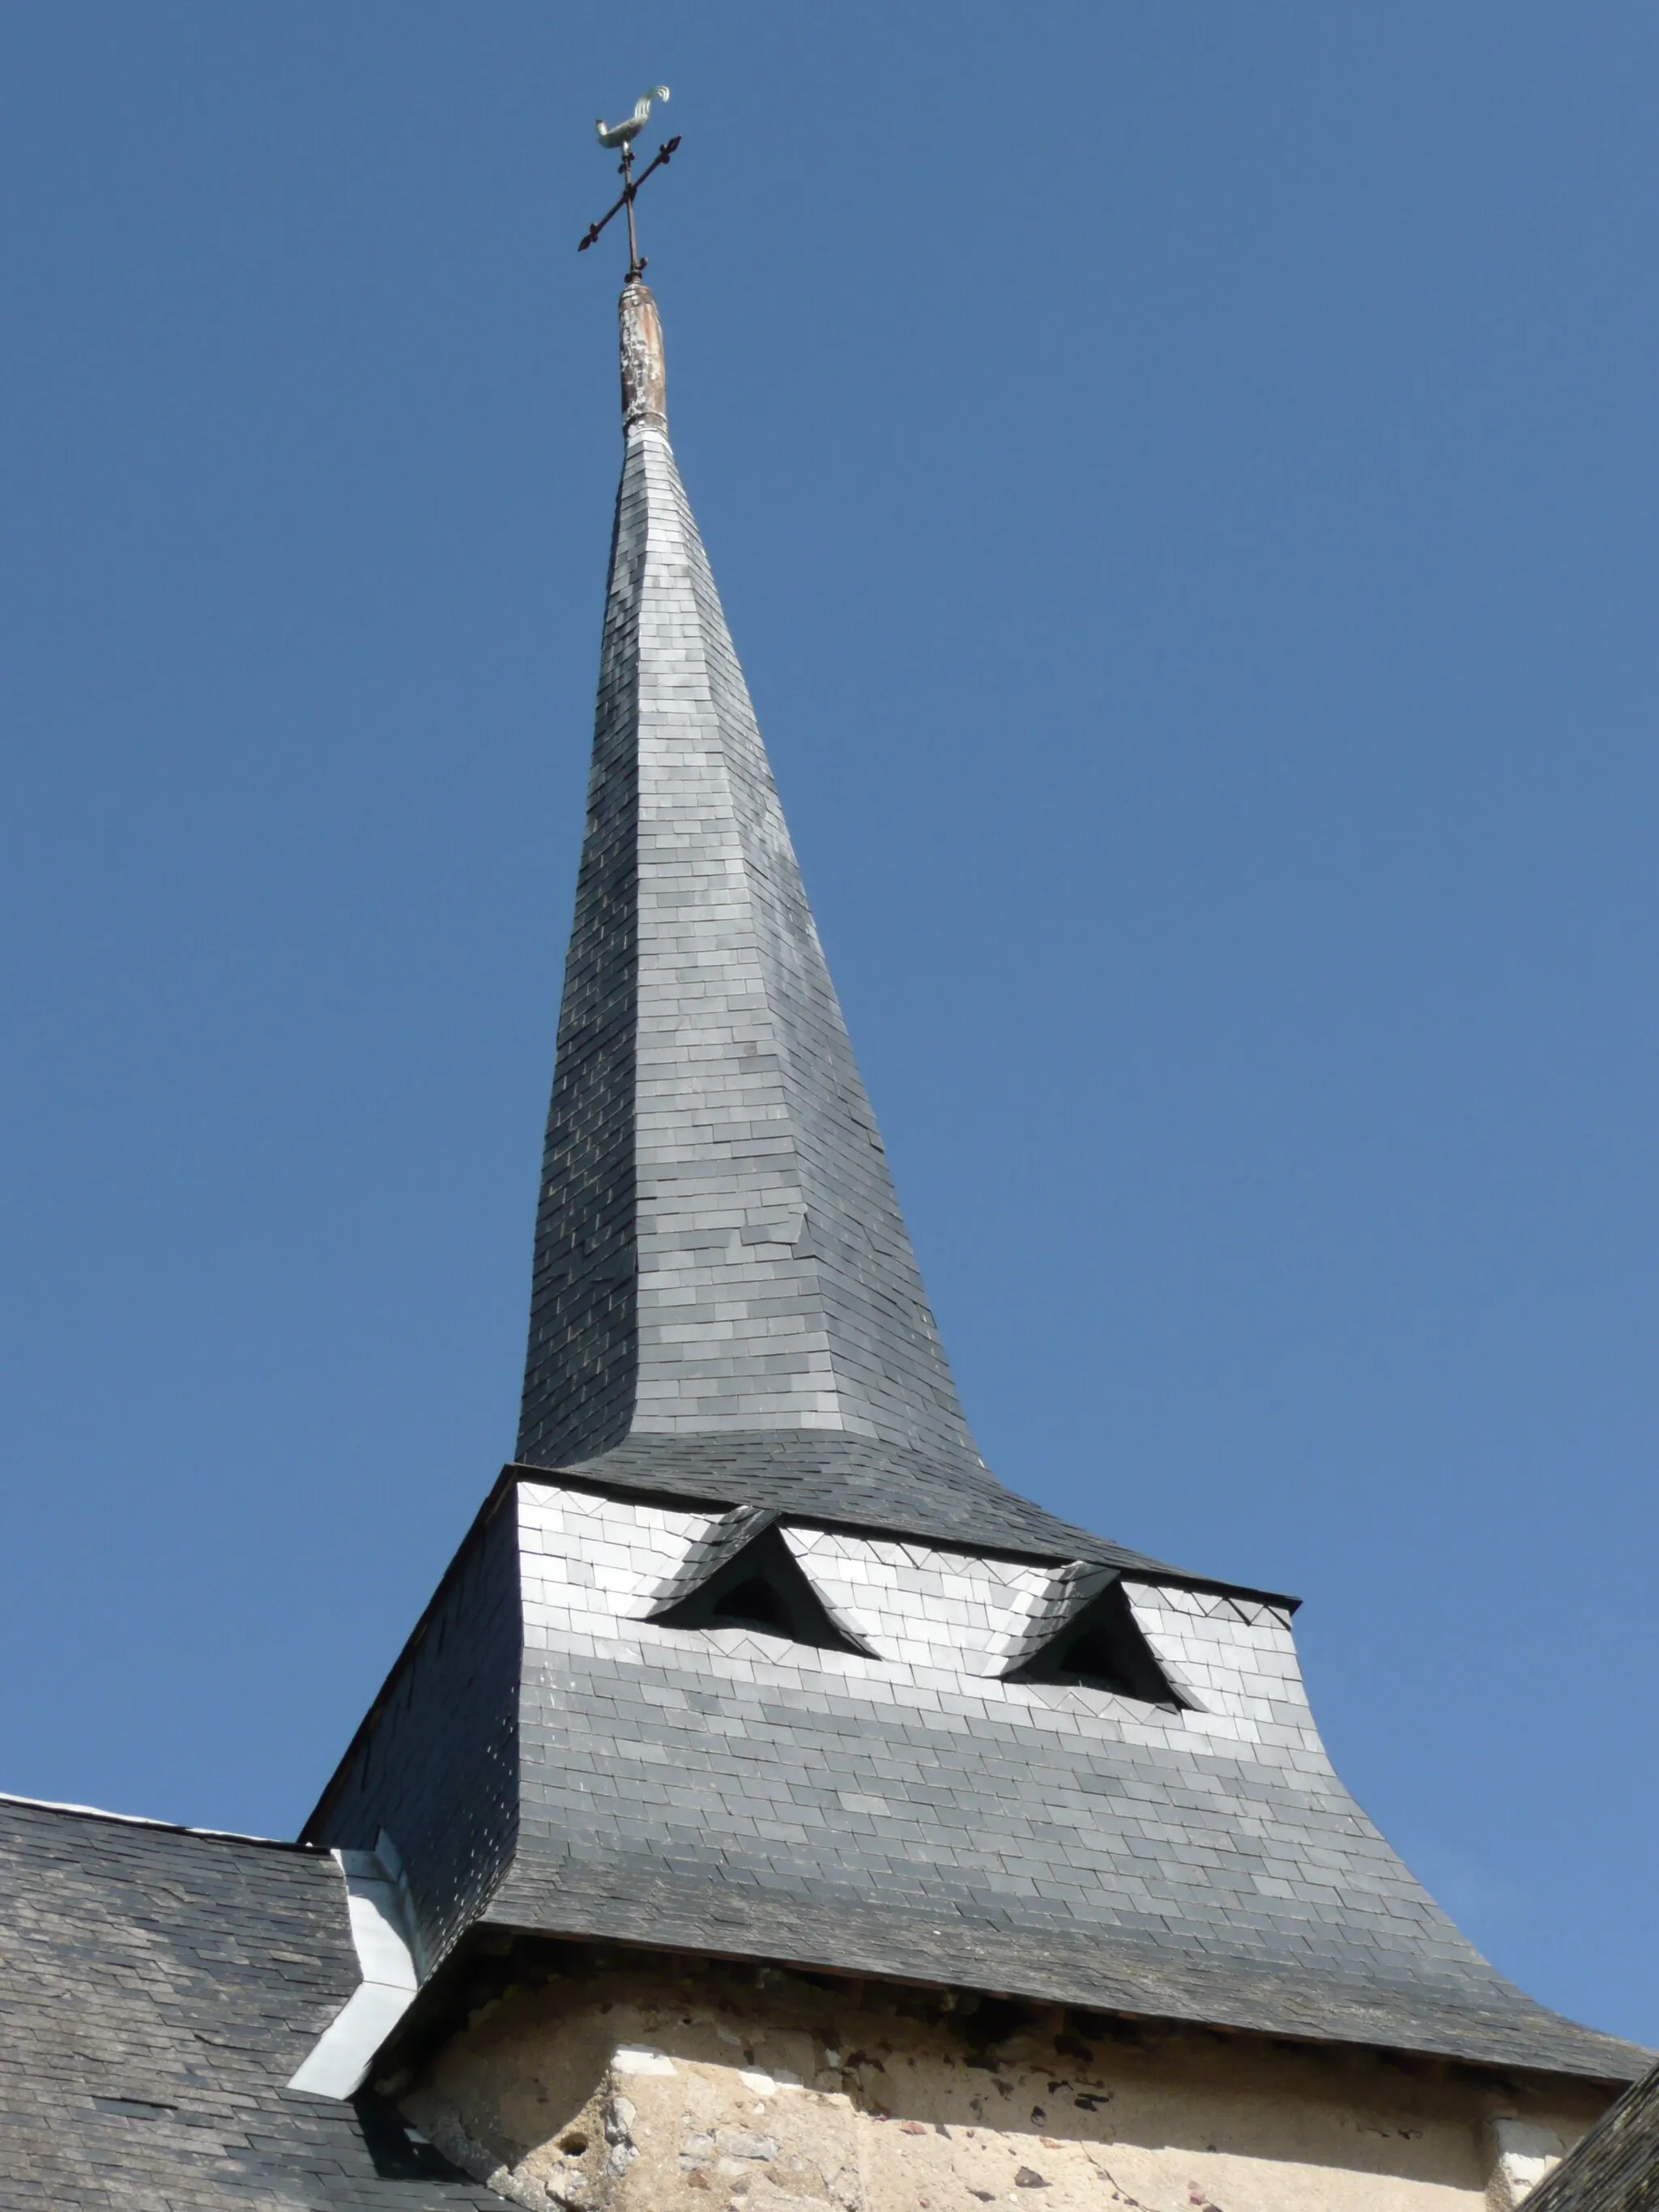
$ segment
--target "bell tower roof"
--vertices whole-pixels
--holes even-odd
[[[374,1856],[405,1895],[422,1979],[375,2064],[395,2068],[477,2002],[474,1970],[528,1939],[625,1944],[1325,2043],[1374,2046],[1497,2068],[1627,2080],[1643,2056],[1545,2012],[1495,1972],[1407,1869],[1334,1772],[1301,1683],[1289,1600],[1161,1566],[1059,1521],[1003,1487],[976,1454],[933,1324],[806,901],[749,699],[669,445],[660,325],[635,269],[621,302],[624,457],[611,556],[591,782],[538,1218],[530,1345],[519,1447],[307,1826],[306,1840]]]
[[[714,1492],[735,1504],[816,1508],[920,1533],[1076,1553],[1079,1535],[1002,1488],[976,1453],[933,1317],[811,915],[744,680],[668,440],[662,330],[651,291],[631,275],[619,302],[623,459],[612,544],[587,809],[539,1197],[518,1463],[553,1469],[604,1459],[605,1476]]]

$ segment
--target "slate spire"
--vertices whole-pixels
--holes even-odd
[[[536,1233],[530,1337],[518,1460],[546,1468],[581,1461],[645,1438],[840,1436],[899,1458],[954,1466],[986,1484],[939,1342],[805,896],[751,705],[667,437],[661,331],[653,295],[634,277],[619,303],[624,454],[613,538],[586,832],[566,975]]]

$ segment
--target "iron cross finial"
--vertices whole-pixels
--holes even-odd
[[[620,149],[620,172],[624,185],[621,197],[589,229],[579,243],[578,251],[586,251],[617,212],[626,210],[629,249],[629,281],[637,280],[647,264],[638,251],[634,208],[635,197],[643,182],[659,167],[666,165],[681,143],[678,135],[668,140],[636,179],[633,175],[633,143],[645,127],[653,99],[665,103],[671,96],[666,85],[654,85],[638,99],[631,116],[611,126],[599,118],[595,127],[600,144],[609,150]]]

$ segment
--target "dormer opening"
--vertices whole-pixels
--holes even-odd
[[[1118,1641],[1097,1625],[1060,1640],[1052,1655],[1053,1672],[1074,1676],[1079,1682],[1100,1686],[1130,1697],[1138,1694],[1133,1668],[1126,1662]]]
[[[1072,1613],[1056,1631],[1005,1671],[1005,1680],[1100,1690],[1145,1703],[1179,1709],[1186,1702],[1172,1685],[1139,1627],[1121,1583],[1115,1580]]]
[[[834,1619],[793,1554],[773,1515],[744,1516],[734,1533],[742,1534],[744,1524],[759,1523],[757,1532],[720,1559],[688,1591],[681,1579],[649,1616],[665,1626],[687,1630],[744,1629],[818,1649],[866,1653],[867,1648]]]
[[[763,1575],[754,1575],[739,1583],[718,1601],[710,1617],[710,1625],[754,1627],[781,1635],[789,1634],[789,1625],[783,1602],[769,1580]]]

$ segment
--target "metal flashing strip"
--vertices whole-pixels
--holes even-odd
[[[339,1863],[346,1886],[349,1927],[363,1979],[287,2084],[289,2092],[339,2101],[349,2098],[362,2087],[374,2057],[412,2002],[421,1982],[409,1929],[401,1863],[384,1831],[377,1852],[337,1850],[330,1854]]]

